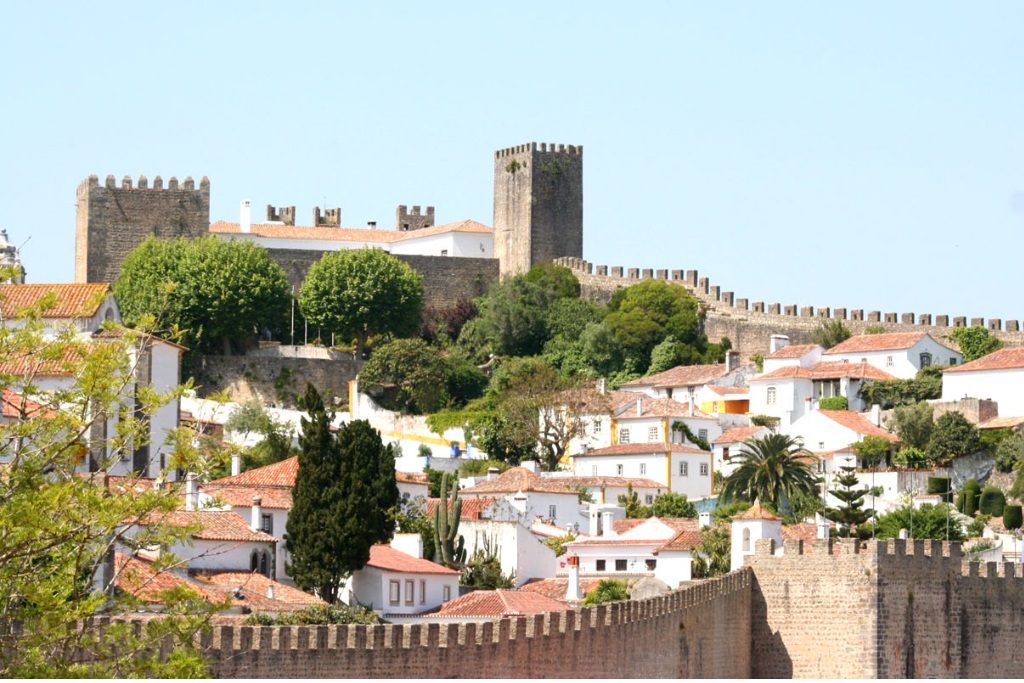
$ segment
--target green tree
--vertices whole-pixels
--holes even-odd
[[[963,354],[965,362],[969,362],[986,355],[1002,347],[1002,341],[992,336],[986,328],[977,325],[970,327],[961,327],[952,329],[947,336],[957,344]]]
[[[942,414],[936,421],[928,444],[927,453],[929,458],[940,464],[946,463],[957,457],[972,454],[982,449],[977,428],[966,419],[961,412],[953,411]]]
[[[627,585],[625,581],[613,579],[604,579],[599,582],[597,586],[586,595],[582,604],[588,606],[626,600],[630,598]]]
[[[1024,434],[1016,432],[1003,439],[997,446],[994,455],[996,465],[1000,471],[1007,472],[1015,470],[1024,458]]]
[[[698,515],[696,507],[693,503],[689,501],[685,495],[671,492],[667,492],[655,498],[651,510],[651,515],[657,517],[680,518],[689,518],[696,519]]]
[[[431,413],[441,409],[447,402],[446,382],[447,378],[447,368],[443,357],[422,340],[418,339],[397,339],[376,348],[360,373],[361,388],[385,408],[411,414]]]
[[[899,537],[900,529],[912,530],[911,538],[919,539],[946,540],[948,528],[948,541],[966,541],[963,527],[954,517],[946,504],[933,505],[924,503],[918,510],[907,505],[877,518],[876,538],[886,539]]]
[[[292,431],[290,427],[273,419],[259,401],[253,400],[239,405],[231,414],[224,425],[224,430],[239,433],[244,440],[251,434],[258,434],[262,436],[262,440],[253,446],[244,448],[242,455],[242,471],[273,464],[289,457],[292,453]]]
[[[908,469],[926,469],[930,467],[934,464],[928,457],[925,451],[919,448],[912,446],[903,446],[894,454],[892,459],[895,466]]]
[[[933,427],[933,407],[924,401],[898,407],[894,410],[892,427],[904,446],[920,449],[926,449],[931,438]]]
[[[298,470],[293,495],[293,507],[287,521],[286,546],[291,557],[287,572],[302,589],[315,592],[329,604],[336,601],[342,580],[368,563],[370,547],[391,538],[394,516],[399,500],[394,474],[394,450],[382,444],[379,433],[362,420],[344,424],[335,437],[330,426],[334,414],[328,412],[315,388],[309,384],[301,405],[309,416],[303,418]]]
[[[873,510],[863,508],[865,498],[868,493],[868,488],[859,486],[854,467],[845,466],[839,468],[840,472],[835,478],[836,488],[829,491],[833,496],[842,502],[842,506],[825,508],[825,517],[838,524],[841,536],[855,535],[856,529],[873,517]]]
[[[609,312],[604,322],[615,336],[627,356],[632,357],[642,372],[649,364],[652,350],[668,336],[672,336],[684,345],[680,347],[681,363],[700,363],[707,348],[707,340],[702,331],[703,312],[699,303],[684,287],[657,280],[648,280],[616,292],[609,303]]]
[[[821,320],[811,335],[813,342],[827,349],[831,348],[850,338],[852,333],[841,320]]]
[[[231,352],[231,345],[269,331],[283,332],[290,303],[289,285],[283,269],[269,258],[265,249],[247,241],[223,240],[213,235],[199,239],[166,241],[151,237],[130,253],[123,263],[114,290],[124,321],[131,326],[151,326],[155,320],[161,321],[154,331],[169,336],[180,336],[185,345],[195,350]]]
[[[725,574],[731,570],[731,542],[730,525],[719,522],[700,531],[700,544],[693,549],[692,574],[694,579],[709,578]]]
[[[884,437],[872,435],[867,435],[860,441],[853,444],[853,449],[859,459],[865,463],[867,467],[874,469],[880,464],[884,462],[889,452],[893,447],[891,442]]]
[[[940,398],[942,386],[942,371],[947,366],[933,365],[919,370],[914,378],[910,379],[879,380],[865,382],[859,392],[860,397],[869,404],[877,404],[886,409],[914,404],[920,402]]]
[[[630,482],[627,486],[627,493],[619,495],[617,501],[619,505],[625,509],[627,519],[639,519],[651,517],[652,513],[651,507],[642,505],[639,501],[639,496],[634,490]]]
[[[423,300],[422,279],[408,265],[378,248],[329,252],[311,266],[302,284],[299,296],[300,309],[310,324],[320,326],[324,332],[331,332],[356,341],[356,358],[362,358],[368,336],[387,334],[402,336],[412,335],[420,325]]]
[[[789,499],[801,493],[811,496],[817,494],[818,479],[807,462],[814,459],[813,455],[797,443],[793,436],[771,433],[763,437],[747,440],[735,459],[735,468],[726,480],[719,498],[726,503],[736,499],[761,502],[785,515],[790,507]]]

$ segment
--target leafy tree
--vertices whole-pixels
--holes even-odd
[[[301,449],[293,496],[293,507],[287,521],[286,546],[291,556],[287,571],[301,588],[315,592],[328,603],[335,602],[343,579],[369,562],[369,549],[373,544],[387,541],[392,535],[394,512],[399,500],[394,474],[394,449],[383,446],[378,432],[365,421],[356,421],[343,425],[335,437],[329,429],[334,414],[328,412],[315,388],[309,384],[301,405],[309,416],[302,419]]]
[[[978,431],[960,412],[954,411],[942,414],[936,421],[927,449],[928,457],[941,464],[960,456],[973,454],[981,449]]]
[[[1003,523],[1005,528],[1012,531],[1021,528],[1022,524],[1022,509],[1020,505],[1007,505],[1004,507],[1003,518]]]
[[[190,348],[207,352],[219,349],[230,354],[231,345],[267,331],[283,331],[290,304],[290,290],[284,270],[269,258],[265,249],[247,241],[224,240],[210,236],[193,240],[182,238],[171,242],[150,237],[126,257],[114,290],[124,321],[133,326],[161,321],[155,332],[174,337],[180,330],[182,342]]]
[[[621,580],[611,579],[600,580],[597,586],[586,595],[582,604],[588,606],[626,600],[628,600],[630,596],[626,582]]]
[[[578,340],[588,325],[600,323],[606,312],[604,308],[588,300],[568,296],[563,298],[556,298],[551,304],[547,312],[546,320],[549,333],[552,338],[562,337],[571,341]]]
[[[965,362],[969,362],[986,355],[1001,348],[1003,344],[1000,340],[992,336],[988,330],[981,326],[953,328],[947,336],[957,344],[963,354]]]
[[[651,516],[674,518],[689,518],[696,519],[698,515],[696,507],[694,503],[690,502],[684,494],[679,494],[671,492],[667,492],[655,498],[651,510]]]
[[[794,438],[787,435],[771,433],[763,437],[747,440],[735,459],[736,467],[727,478],[719,499],[728,502],[737,499],[743,499],[751,502],[758,501],[784,514],[791,507],[788,500],[801,493],[816,497],[818,480],[808,464],[815,456],[798,444]]]
[[[650,361],[648,368],[648,374],[652,374],[659,373],[677,366],[681,364],[688,351],[686,345],[678,341],[674,336],[670,335],[654,347],[651,352]]]
[[[241,434],[243,439],[254,433],[264,437],[258,444],[245,448],[242,454],[242,471],[273,464],[289,457],[292,453],[292,431],[290,427],[273,419],[259,401],[253,400],[239,405],[230,415],[224,425],[225,430]]]
[[[632,357],[640,366],[641,370],[646,369],[653,349],[668,336],[673,336],[685,346],[679,347],[682,363],[699,363],[707,349],[707,340],[702,331],[703,312],[699,303],[684,287],[657,280],[648,280],[616,292],[609,303],[609,312],[604,322],[615,336],[627,356]]]
[[[386,408],[413,414],[431,413],[439,410],[447,402],[446,385],[446,364],[441,356],[421,339],[396,339],[375,349],[360,373],[362,388]]]
[[[853,449],[859,459],[865,462],[868,467],[874,468],[884,461],[893,445],[886,439],[880,436],[869,435],[853,445]]]
[[[356,358],[362,358],[369,335],[390,334],[407,337],[415,332],[420,323],[423,300],[422,279],[408,265],[378,248],[329,252],[311,266],[301,287],[299,301],[301,312],[311,324],[320,326],[324,331],[336,333],[343,337],[356,340]]]
[[[824,505],[818,492],[800,491],[786,499],[790,509],[777,509],[768,503],[767,507],[782,517],[783,524],[793,524],[800,523],[820,512],[824,511]]]
[[[560,556],[564,555],[566,551],[565,544],[573,541],[577,538],[575,534],[570,533],[564,536],[556,537],[551,537],[544,540],[544,543],[555,552],[556,556]]]
[[[831,348],[850,338],[852,333],[841,320],[821,320],[811,335],[813,342],[827,349]]]
[[[632,483],[627,484],[627,493],[618,495],[618,505],[625,509],[627,519],[639,519],[651,517],[652,513],[651,507],[642,505],[639,501],[639,495],[633,490]]]
[[[832,397],[824,397],[819,400],[819,408],[822,410],[848,410],[849,406],[847,397],[843,396],[834,396]]]
[[[750,361],[754,363],[758,373],[763,373],[764,355],[761,353],[755,353],[750,356]]]
[[[898,537],[901,529],[912,530],[912,539],[946,540],[948,531],[948,541],[966,541],[962,525],[951,514],[950,506],[943,504],[936,505],[922,504],[918,510],[907,505],[877,518],[876,537],[884,539]]]
[[[999,443],[995,450],[994,456],[996,465],[1000,471],[1007,472],[1015,470],[1024,459],[1024,434],[1015,432],[1004,439]]]
[[[974,479],[969,479],[965,482],[957,501],[957,508],[959,512],[969,516],[973,516],[977,510],[981,489],[979,483]]]
[[[450,306],[444,307],[427,304],[423,309],[419,336],[429,343],[447,346],[457,340],[463,326],[478,315],[479,311],[476,305],[471,299],[461,298]]]
[[[118,580],[131,574],[114,563],[114,549],[128,553],[143,547],[161,549],[161,558],[152,565],[157,571],[181,562],[167,551],[175,544],[186,543],[194,528],[171,526],[162,520],[181,503],[179,485],[156,488],[148,480],[129,481],[116,488],[105,474],[149,439],[148,421],[158,408],[182,394],[181,386],[159,392],[150,386],[137,386],[138,412],[126,414],[120,409],[125,398],[132,396],[136,351],[149,343],[146,337],[130,333],[95,343],[85,342],[70,329],[44,338],[42,314],[58,302],[54,294],[20,315],[19,325],[0,325],[0,383],[6,395],[5,419],[0,428],[4,462],[0,476],[0,622],[3,633],[0,648],[0,676],[5,678],[140,677],[203,677],[206,668],[193,638],[209,626],[211,614],[220,609],[186,588],[160,592],[167,613],[144,622],[137,631],[131,621],[114,622],[102,629],[90,630],[86,621],[100,615],[120,616],[138,610],[139,602],[128,592],[114,590]],[[179,468],[205,477],[221,458],[222,453],[200,453],[192,446],[195,435],[182,428],[173,433],[173,451],[161,475],[170,480]],[[74,379],[57,390],[36,378],[50,370]],[[97,428],[118,415],[117,429],[110,434]],[[175,655],[161,661],[161,644],[171,647]],[[81,436],[88,434],[95,438],[87,444]]]
[[[870,404],[877,404],[886,409],[913,404],[941,397],[942,379],[941,372],[947,366],[934,365],[919,369],[914,379],[881,380],[864,382],[859,392],[860,397]]]
[[[859,486],[859,481],[855,474],[856,468],[845,466],[839,468],[840,472],[835,478],[836,488],[829,492],[843,504],[838,507],[828,507],[825,511],[826,518],[837,523],[842,536],[855,535],[856,528],[868,521],[873,516],[873,510],[863,508],[865,498],[868,493],[868,489]]]
[[[926,469],[934,465],[933,461],[929,459],[925,451],[919,448],[912,446],[902,446],[893,456],[893,464],[898,467],[909,469]]]
[[[468,358],[464,353],[457,349],[452,349],[445,357],[445,386],[449,404],[463,406],[469,401],[482,396],[488,384],[488,376]]]
[[[911,447],[922,450],[927,448],[933,429],[933,407],[925,401],[897,407],[893,413],[893,426],[895,433],[899,436],[904,447]]]
[[[715,508],[712,512],[712,515],[715,520],[728,522],[735,516],[751,508],[751,503],[743,500],[735,500],[725,503],[719,495]]]
[[[696,579],[709,578],[725,574],[731,570],[731,542],[730,525],[719,522],[700,531],[700,543],[693,551],[692,577]]]

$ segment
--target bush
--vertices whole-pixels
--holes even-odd
[[[377,617],[372,610],[364,608],[354,608],[343,605],[312,605],[303,609],[293,612],[283,612],[276,615],[260,612],[253,613],[246,619],[246,623],[252,625],[299,625],[342,624],[363,624],[370,625],[378,623]]]
[[[822,410],[848,410],[848,399],[843,396],[836,396],[834,397],[828,397],[820,399],[819,404],[819,408]]]
[[[892,459],[895,466],[908,469],[924,469],[929,467],[932,463],[925,452],[918,448],[911,446],[905,446],[894,454]]]
[[[928,494],[939,494],[945,496],[950,492],[950,479],[947,477],[928,477],[926,490]]]
[[[981,445],[977,427],[972,424],[959,412],[953,411],[941,415],[935,423],[927,449],[928,456],[939,464],[947,462],[957,457],[972,454],[981,449]]]
[[[1021,505],[1005,505],[1003,512],[1003,525],[1009,530],[1015,530],[1021,528],[1024,519],[1022,519],[1022,509]]]
[[[987,523],[991,518],[990,516],[980,514],[966,526],[967,537],[978,537],[983,535]]]
[[[1005,504],[1005,496],[999,488],[992,486],[988,486],[981,492],[980,496],[978,508],[980,512],[995,517],[999,517],[1003,515]]]
[[[994,453],[995,465],[1000,471],[1007,472],[1013,471],[1016,467],[1024,458],[1024,434],[1018,433],[1013,433],[1001,440],[996,447]]]
[[[965,483],[962,489],[956,505],[957,509],[962,513],[969,516],[973,516],[977,510],[978,500],[980,497],[980,486],[977,481],[973,479],[969,479]]]
[[[625,581],[612,579],[606,579],[599,582],[597,586],[585,596],[582,605],[587,606],[625,600],[628,600],[630,596]]]

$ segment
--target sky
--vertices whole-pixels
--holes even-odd
[[[1024,209],[1024,4],[923,2],[806,3],[584,2],[231,2],[115,3],[2,3],[0,91],[0,224],[22,250],[29,283],[73,280],[75,189],[88,175],[210,177],[211,219],[237,221],[241,199],[251,199],[258,219],[267,204],[296,206],[299,224],[310,224],[314,206],[341,206],[344,225],[393,224],[396,204],[434,205],[438,224],[469,218],[492,224],[493,151],[529,141],[584,145],[584,258],[596,264],[696,270],[737,297],[789,304],[1015,319],[1024,319],[1021,243]]]

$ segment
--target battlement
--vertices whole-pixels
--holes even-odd
[[[755,542],[755,556],[768,557],[776,557],[812,555],[817,556],[842,555],[871,555],[888,557],[942,559],[954,561],[957,565],[962,564],[962,543],[920,539],[891,539],[861,540],[842,538],[830,538],[828,539],[817,539],[808,544],[802,540],[785,540],[780,547],[773,539],[760,539]]]
[[[341,227],[341,207],[327,208],[321,213],[320,207],[314,207],[313,214],[313,227]]]
[[[421,213],[421,207],[417,205],[412,206],[411,213],[408,209],[406,205],[399,205],[396,209],[396,229],[400,231],[409,231],[432,227],[435,223],[435,207],[427,205],[425,213]]]
[[[582,156],[583,152],[583,145],[570,145],[550,143],[541,143],[532,142],[525,144],[519,145],[495,151],[495,158],[499,159],[520,154],[536,152],[547,153],[558,153],[578,156]]]
[[[266,214],[268,222],[280,222],[286,225],[295,226],[296,206],[276,207],[272,205],[268,204]]]
[[[179,184],[177,177],[172,176],[168,181],[166,189],[162,177],[154,176],[152,188],[146,175],[140,175],[136,183],[129,175],[123,176],[119,188],[114,175],[110,174],[105,177],[103,188],[110,190],[155,191],[196,191],[196,186],[192,177],[188,176]],[[79,191],[100,187],[99,177],[93,174],[80,184]],[[210,180],[204,175],[199,184],[199,191],[209,194],[210,186]]]

